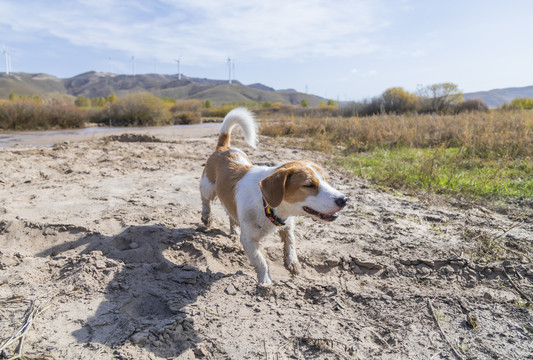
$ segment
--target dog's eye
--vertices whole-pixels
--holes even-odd
[[[309,184],[303,185],[303,187],[310,188],[315,188],[316,186],[315,184],[311,183]]]

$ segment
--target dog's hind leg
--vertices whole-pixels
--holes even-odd
[[[236,235],[237,233],[236,229],[238,226],[238,222],[237,222],[230,216],[229,215],[230,227],[230,235]]]
[[[284,244],[284,265],[291,273],[296,275],[300,273],[301,267],[296,252],[296,248],[294,232],[294,221],[288,221],[286,226],[279,230],[280,237]]]
[[[215,185],[210,182],[204,174],[200,182],[200,191],[202,202],[202,218],[201,216],[202,221],[206,227],[210,227],[212,222],[211,211],[211,203],[216,197]]]

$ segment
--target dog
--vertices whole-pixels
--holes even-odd
[[[328,175],[317,165],[309,161],[291,161],[278,166],[254,166],[244,152],[236,148],[232,148],[230,143],[232,130],[237,124],[241,127],[247,144],[256,149],[257,141],[257,126],[251,111],[241,107],[230,111],[225,117],[220,130],[216,150],[207,160],[200,181],[200,189],[202,204],[202,222],[209,228],[212,222],[211,213],[211,202],[218,197],[229,216],[231,234],[236,234],[235,228],[239,225],[241,230],[240,239],[244,249],[257,274],[260,285],[273,285],[267,262],[261,251],[261,245],[264,238],[277,230],[284,244],[284,265],[293,274],[299,274],[301,267],[297,256],[294,232],[295,216],[309,216],[327,222],[334,221],[338,216],[338,212],[346,206],[348,198],[328,184]]]

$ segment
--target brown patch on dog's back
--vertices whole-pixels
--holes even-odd
[[[223,146],[213,153],[207,160],[204,172],[208,180],[215,185],[216,194],[232,218],[237,221],[237,212],[235,202],[235,190],[236,184],[248,171],[252,166],[250,161],[250,165],[245,165],[238,162],[239,158],[243,158],[249,161],[247,156],[241,152],[233,152],[227,147]]]

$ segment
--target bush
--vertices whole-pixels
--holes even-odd
[[[15,100],[11,101],[5,101],[0,103],[0,128],[7,130],[34,130],[55,129],[78,128],[83,127],[87,119],[87,113],[70,104],[44,104],[31,100]]]
[[[79,96],[75,99],[74,104],[78,107],[85,108],[89,108],[91,105],[91,100],[87,97],[83,96]]]
[[[388,88],[382,95],[383,107],[385,112],[390,114],[391,113],[401,114],[415,112],[419,105],[419,98],[414,94],[409,93],[400,87]]]
[[[203,109],[202,114],[202,116],[206,117],[223,118],[227,115],[227,113],[236,107],[238,107],[234,105],[221,105],[223,106],[212,108],[214,107]]]
[[[526,97],[522,98],[514,98],[510,104],[505,103],[503,107],[501,108],[506,109],[526,110],[530,110],[533,109],[533,99],[531,98]]]
[[[177,103],[170,108],[170,112],[172,117],[173,124],[198,124],[202,122],[201,116],[202,114],[202,108],[206,105],[199,100],[186,100]]]
[[[488,106],[480,99],[470,99],[456,105],[455,105],[454,109],[454,113],[458,114],[463,112],[488,111]]]
[[[165,105],[164,101],[149,93],[134,93],[129,94],[113,103],[109,108],[104,109],[91,113],[92,122],[108,124],[111,126],[148,126],[169,125],[173,123],[168,109]]]

